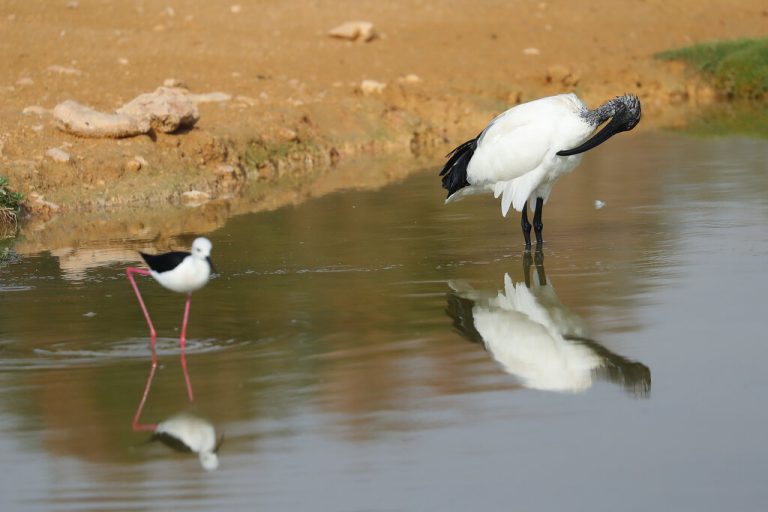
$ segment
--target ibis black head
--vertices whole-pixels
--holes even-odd
[[[631,130],[638,124],[641,118],[641,107],[639,99],[633,95],[625,95],[614,98],[597,109],[588,113],[589,118],[594,117],[596,127],[610,117],[610,121],[600,131],[578,147],[557,152],[557,156],[569,156],[582,153],[599,145],[618,133]]]

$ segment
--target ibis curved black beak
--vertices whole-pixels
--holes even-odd
[[[578,147],[566,150],[562,150],[555,153],[559,156],[570,156],[585,152],[601,144],[617,133],[631,130],[639,123],[641,116],[641,108],[639,100],[636,96],[626,95],[611,101],[619,103],[615,112],[608,123],[596,134]]]
[[[206,259],[210,267],[211,271],[211,273],[217,273],[217,271],[213,264],[211,259],[210,257],[206,257]]]
[[[614,116],[606,125],[605,127],[581,145],[575,148],[567,150],[562,150],[555,153],[559,156],[570,156],[585,152],[601,144],[617,133],[624,131],[621,127],[622,123],[618,116]]]

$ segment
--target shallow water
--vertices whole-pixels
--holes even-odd
[[[502,220],[496,200],[478,196],[446,207],[433,169],[377,191],[339,193],[276,211],[236,217],[210,236],[220,276],[193,297],[186,362],[195,400],[190,404],[176,340],[184,300],[143,278],[139,283],[159,331],[159,365],[139,421],[148,425],[186,411],[207,419],[225,436],[218,471],[206,472],[194,455],[178,454],[131,428],[150,372],[147,329],[120,264],[111,262],[148,241],[117,240],[91,251],[91,263],[45,253],[0,266],[0,453],[2,510],[358,510],[564,510],[758,510],[767,498],[768,446],[763,440],[768,417],[763,395],[768,383],[764,321],[768,283],[768,148],[763,141],[742,138],[696,139],[662,133],[617,138],[586,157],[578,171],[559,182],[544,213],[546,243],[542,254],[524,255],[517,216]]]

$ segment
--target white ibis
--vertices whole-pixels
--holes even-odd
[[[513,283],[509,275],[504,275],[504,291],[483,292],[475,290],[462,281],[449,283],[454,292],[449,295],[447,311],[457,331],[470,340],[481,343],[506,372],[517,377],[523,386],[533,389],[564,392],[579,392],[591,387],[596,376],[623,385],[626,390],[639,396],[647,396],[651,383],[650,370],[642,363],[631,361],[610,351],[588,337],[584,321],[565,307],[558,298],[553,287],[547,282],[542,263],[537,263],[536,278],[532,286],[528,275],[530,260],[524,260],[525,282]]]
[[[548,199],[555,181],[562,175],[572,171],[581,161],[582,153],[599,145],[617,133],[630,130],[640,122],[641,108],[638,98],[632,95],[619,96],[591,111],[575,94],[563,94],[539,99],[518,105],[497,116],[477,137],[458,146],[447,155],[448,159],[440,174],[443,188],[448,190],[446,203],[474,193],[493,192],[495,198],[501,197],[501,213],[505,218],[510,206],[522,213],[521,224],[526,246],[530,248],[530,223],[527,216],[528,202],[535,201],[533,225],[538,245],[542,243],[542,208]],[[590,138],[595,129],[610,118],[604,128]]]
[[[217,439],[214,426],[208,421],[202,418],[186,414],[180,414],[158,423],[154,430],[151,441],[159,441],[177,451],[196,453],[203,468],[209,471],[217,469],[219,462],[217,454],[224,440],[223,435]]]
[[[153,352],[156,336],[156,332],[132,274],[150,275],[160,284],[164,287],[175,292],[187,294],[180,339],[181,349],[185,348],[186,335],[191,299],[191,293],[203,287],[209,280],[211,273],[215,271],[210,258],[212,243],[207,238],[199,237],[193,241],[191,253],[177,251],[156,255],[139,253],[150,269],[131,267],[126,268],[127,276],[131,283],[150,329],[151,341]]]

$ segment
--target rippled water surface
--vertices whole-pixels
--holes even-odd
[[[150,383],[149,335],[123,270],[135,249],[152,247],[149,241],[128,240],[22,257],[0,265],[0,453],[2,510],[330,510],[335,511],[464,510],[760,510],[768,498],[765,391],[768,387],[766,328],[768,277],[768,147],[764,141],[739,138],[691,139],[667,133],[616,138],[587,156],[579,170],[559,182],[544,213],[546,243],[542,254],[523,254],[518,216],[502,220],[496,200],[478,196],[446,207],[433,169],[377,191],[338,193],[272,212],[238,216],[210,236],[220,276],[193,297],[185,373],[176,341],[184,300],[140,276],[140,285],[158,330],[158,370]],[[140,431],[184,411],[208,420],[224,438],[217,471],[205,471],[195,455],[177,453]],[[145,390],[147,403],[131,425]]]

